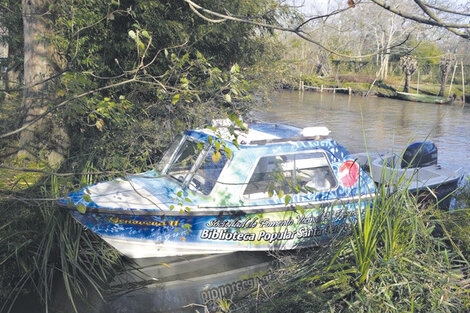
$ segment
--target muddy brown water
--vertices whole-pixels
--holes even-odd
[[[253,112],[252,116],[263,121],[285,123],[301,127],[312,126],[327,126],[331,131],[331,137],[335,139],[352,153],[361,152],[368,150],[374,152],[391,151],[400,152],[410,143],[415,141],[430,140],[438,146],[438,162],[445,166],[462,167],[466,173],[470,173],[470,107],[464,107],[459,103],[448,105],[442,105],[419,103],[376,97],[363,97],[329,93],[283,91],[271,95],[272,103],[266,110]]]

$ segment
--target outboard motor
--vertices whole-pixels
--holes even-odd
[[[402,160],[401,164],[401,168],[405,168],[410,167],[412,168],[423,167],[437,164],[437,159],[438,151],[436,145],[432,142],[427,141],[423,142],[416,142],[409,145],[405,151]]]

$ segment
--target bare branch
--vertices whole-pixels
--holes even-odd
[[[462,12],[460,12],[456,11],[441,7],[424,2],[423,2],[427,7],[440,11],[456,15],[465,16],[470,16],[470,13]]]
[[[113,174],[111,175],[117,174],[122,175],[133,174],[125,171],[106,171],[84,172],[74,172],[60,173],[42,170],[25,168],[20,168],[8,166],[9,165],[0,164],[0,168],[1,168],[18,172],[32,173],[45,174],[47,175],[63,177],[81,175],[100,175],[107,174],[105,175]]]
[[[202,7],[195,3],[191,0],[184,0],[188,5],[192,6],[196,9],[206,14],[229,20],[248,24],[281,31],[293,33],[305,40],[316,45],[325,50],[335,55],[346,58],[361,58],[373,56],[380,54],[385,52],[390,53],[390,51],[385,51],[385,49],[369,54],[363,55],[345,55],[327,47],[311,37],[299,28],[305,25],[304,23],[294,28],[290,28],[258,22],[226,14],[222,14]],[[390,48],[394,48],[403,44],[409,39],[408,35],[407,38],[402,42]],[[205,20],[210,21],[210,19],[205,16],[201,14],[201,18]]]
[[[213,23],[218,23],[225,22],[226,20],[225,18],[214,20],[216,19],[210,19],[206,17],[200,13],[196,9],[192,4],[188,3],[189,5],[189,6],[194,13],[205,20],[210,22]]]
[[[456,28],[470,28],[470,24],[461,24],[451,23],[439,22],[434,19],[430,18],[429,19],[414,15],[407,12],[402,11],[396,8],[392,7],[388,4],[380,0],[371,0],[372,2],[385,9],[395,14],[407,19],[412,20],[416,22],[433,26],[445,28],[459,36],[466,39],[470,39],[470,35],[451,29]],[[421,4],[422,2],[418,0]],[[429,10],[428,8],[425,9]]]
[[[115,10],[109,13],[105,16],[90,24],[79,29],[71,35],[74,37],[85,30],[89,29],[94,27],[100,23],[106,20],[111,16],[118,13],[130,14],[129,10]]]
[[[417,5],[422,9],[424,13],[447,29],[455,34],[464,38],[470,39],[469,35],[459,31],[453,27],[449,26],[445,26],[448,25],[443,21],[433,12],[420,0],[414,0]]]
[[[323,18],[327,18],[331,16],[333,16],[346,11],[352,8],[354,8],[350,6],[348,6],[348,7],[340,9],[321,15],[314,16],[307,19],[297,26],[296,29],[298,31],[305,25],[311,22],[311,21]],[[361,2],[359,1],[355,3],[357,4]]]
[[[86,96],[92,94],[105,90],[109,89],[136,81],[137,79],[134,78],[116,83],[106,86],[85,92],[74,97],[63,101],[57,105],[47,110],[19,128],[13,131],[0,135],[0,139],[5,138],[18,133],[30,127],[49,114],[66,105],[70,102]]]

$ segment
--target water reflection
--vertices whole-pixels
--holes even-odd
[[[463,108],[459,105],[439,105],[409,102],[383,98],[350,96],[338,94],[306,92],[301,95],[297,92],[283,91],[272,96],[272,105],[264,112],[253,112],[253,117],[266,121],[286,123],[302,127],[316,125],[325,125],[332,131],[332,137],[336,139],[353,153],[365,151],[366,145],[370,151],[375,152],[390,150],[400,151],[411,142],[428,139],[435,142],[439,150],[439,163],[448,166],[464,167],[465,172],[470,173],[470,111],[470,107]]]
[[[128,271],[114,281],[114,293],[101,308],[100,312],[110,312],[123,313],[132,312],[136,313],[165,312],[194,312],[197,308],[201,313],[207,309],[211,312],[217,309],[218,299],[231,299],[236,296],[265,284],[272,278],[273,273],[271,269],[274,264],[274,259],[265,253],[253,252],[238,252],[234,253],[187,258],[144,259],[140,261],[140,270]]]

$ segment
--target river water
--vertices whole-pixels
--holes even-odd
[[[303,93],[284,91],[272,95],[272,104],[265,110],[251,112],[254,118],[269,122],[286,123],[302,127],[309,126],[327,126],[331,131],[331,136],[349,149],[353,153],[365,151],[377,152],[389,150],[400,151],[412,141],[431,140],[436,143],[439,150],[439,162],[443,165],[463,168],[465,172],[470,173],[470,108],[463,108],[458,105],[440,105],[416,103],[373,97],[367,98],[327,93]],[[145,259],[137,261],[141,267],[139,271],[131,270],[116,278],[114,283],[116,292],[108,297],[106,304],[98,299],[91,300],[98,312],[191,312],[198,310],[203,313],[207,307],[212,311],[217,309],[216,298],[229,299],[234,296],[267,283],[274,278],[272,268],[276,266],[274,260],[265,253],[238,252],[233,254],[200,256],[187,258]],[[64,294],[56,298],[66,299]]]
[[[282,91],[271,96],[272,103],[267,110],[253,112],[253,117],[264,121],[286,123],[300,127],[313,126],[327,126],[331,131],[331,137],[335,139],[352,153],[362,152],[367,150],[373,152],[393,151],[400,152],[410,143],[415,141],[430,140],[437,144],[439,163],[446,166],[462,167],[466,173],[470,173],[470,107],[462,108],[461,104],[447,105],[440,105],[412,102],[376,97],[362,97],[339,94],[310,92]]]

